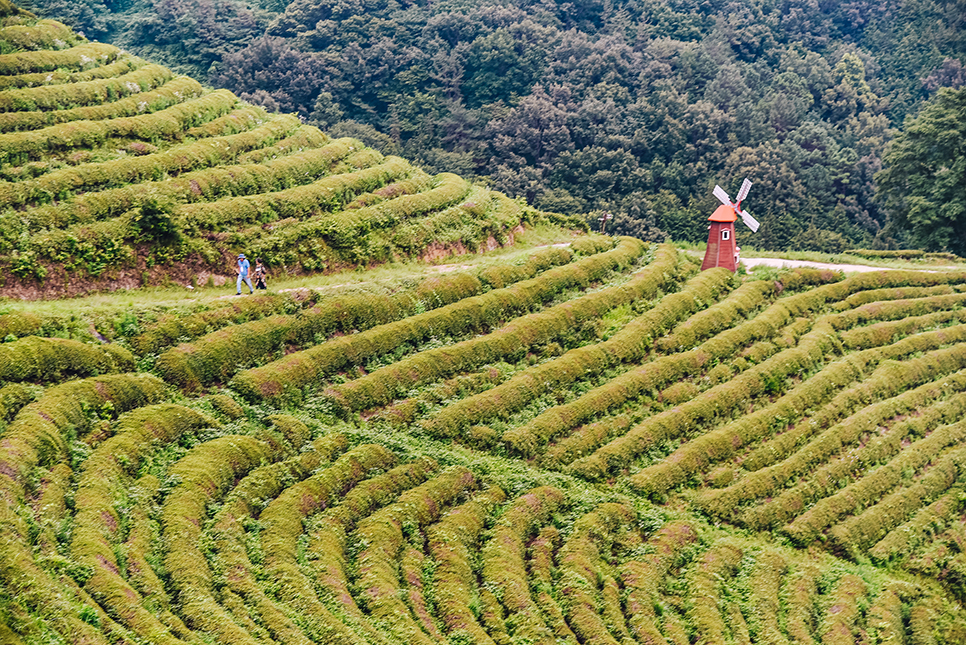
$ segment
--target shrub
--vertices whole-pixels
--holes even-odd
[[[113,372],[130,371],[134,366],[134,358],[128,350],[116,345],[92,346],[74,340],[29,336],[13,342],[0,345],[0,381],[41,381],[58,380],[67,375],[87,376]]]
[[[600,256],[594,256],[588,264],[577,263],[549,270],[540,276],[505,289],[495,290],[386,325],[379,326],[362,333],[337,338],[307,350],[296,352],[262,367],[240,372],[231,383],[231,387],[250,400],[266,398],[277,400],[296,394],[306,385],[313,384],[324,375],[393,349],[402,343],[417,341],[432,334],[460,334],[494,324],[503,317],[528,308],[551,297],[561,289],[588,282],[590,271],[600,274],[614,266],[631,260],[642,252],[643,246],[639,242],[627,240],[616,249]]]

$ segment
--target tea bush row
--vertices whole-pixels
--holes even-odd
[[[769,527],[774,528],[792,521],[803,509],[832,495],[849,482],[862,475],[865,471],[898,455],[904,450],[904,442],[923,436],[929,428],[937,423],[949,423],[966,413],[966,394],[957,394],[940,403],[924,401],[920,410],[920,416],[892,424],[887,431],[875,437],[864,445],[851,450],[818,469],[804,481],[766,502],[749,508],[741,517],[741,524],[756,528]],[[961,372],[950,377],[957,380],[963,376]]]
[[[730,287],[730,275],[717,272],[706,272],[692,279],[682,292],[665,296],[651,309],[633,320],[606,341],[568,351],[563,356],[526,370],[493,389],[467,398],[448,406],[421,425],[434,436],[445,437],[457,436],[474,423],[496,417],[505,417],[522,408],[530,401],[553,388],[566,387],[578,380],[624,362],[639,359],[647,352],[655,337],[703,303],[713,301]],[[673,279],[673,265],[664,258],[657,259],[632,278],[642,296],[655,293],[652,289],[668,286]],[[528,437],[509,430],[502,439],[514,450],[532,456],[538,447]]]
[[[0,29],[0,44],[6,51],[15,50],[29,51],[42,50],[61,50],[67,47],[83,43],[85,39],[78,37],[72,29],[66,25],[57,21],[48,19],[42,19],[31,25],[22,24],[6,26]]]
[[[137,471],[142,458],[148,456],[154,447],[176,441],[181,436],[216,424],[215,420],[178,405],[165,404],[143,408],[126,414],[118,421],[114,436],[101,443],[85,461],[74,494],[75,513],[71,532],[70,555],[79,564],[89,566],[93,573],[84,588],[112,615],[122,617],[125,625],[140,636],[154,642],[178,643],[155,613],[140,603],[131,601],[139,595],[120,574],[114,547],[119,543],[122,520],[115,505],[127,493],[126,486]]]
[[[924,474],[910,485],[882,498],[877,504],[829,529],[827,538],[834,552],[853,555],[863,551],[884,537],[891,530],[905,521],[922,507],[930,504],[966,474],[966,448],[957,447],[941,457],[926,470]]]
[[[136,361],[129,351],[117,345],[109,344],[97,347],[74,340],[29,336],[10,343],[0,344],[0,381],[49,381],[71,376],[93,376],[105,373],[131,371]]]
[[[38,400],[24,407],[5,431],[3,444],[0,449],[0,492],[21,491],[25,474],[36,465],[49,466],[65,459],[68,449],[68,433],[74,432],[81,437],[91,425],[88,411],[119,412],[156,402],[166,396],[166,388],[161,380],[146,374],[117,374],[74,381],[48,388]]]
[[[917,332],[930,327],[952,323],[966,323],[966,308],[957,310],[945,310],[919,316],[906,317],[899,320],[876,323],[868,326],[855,328],[841,333],[840,337],[845,347],[850,350],[862,349],[887,344],[894,341],[898,337]]]
[[[831,364],[810,377],[773,403],[728,424],[704,434],[685,444],[660,463],[645,469],[631,477],[630,482],[640,493],[660,495],[716,462],[731,457],[743,446],[752,445],[768,435],[796,422],[810,409],[815,409],[837,393],[842,384],[854,379],[871,366],[868,362],[848,358]],[[948,369],[958,369],[956,359],[938,368],[933,367],[933,356],[928,355],[924,358],[907,360],[878,371],[862,384],[864,390],[870,390],[880,397],[888,396],[948,373]],[[850,409],[840,405],[839,415]],[[863,396],[860,405],[865,405],[870,399]]]
[[[653,271],[643,271],[626,283],[594,292],[512,321],[507,325],[486,335],[443,347],[424,351],[400,360],[345,384],[329,388],[325,394],[335,408],[345,412],[363,410],[388,404],[412,387],[501,360],[534,344],[546,342],[589,320],[600,318],[608,311],[618,306],[653,297],[662,285]]]
[[[779,463],[750,473],[728,488],[708,494],[697,501],[703,509],[720,517],[728,517],[740,503],[771,496],[791,478],[801,474],[820,464],[865,433],[871,431],[883,420],[921,406],[944,391],[941,381],[929,383],[867,407],[820,433],[811,441]],[[957,361],[956,354],[962,355],[963,351],[953,347],[951,352],[946,352],[945,361]],[[857,401],[867,394],[868,389],[862,388],[855,392]],[[949,373],[958,368],[949,368]],[[888,369],[881,374],[888,375]]]
[[[948,310],[966,304],[966,294],[950,294],[911,299],[869,303],[852,310],[838,314],[829,317],[829,322],[838,330],[849,329],[861,323],[872,321],[883,321],[903,319],[912,316],[917,316],[939,311]]]
[[[0,76],[0,90],[12,90],[45,86],[81,83],[99,79],[111,79],[133,71],[148,64],[148,62],[129,54],[121,54],[113,62],[82,71],[57,70],[50,72],[39,72]]]
[[[622,584],[626,592],[625,607],[629,628],[638,642],[661,642],[664,637],[657,627],[660,619],[658,612],[661,607],[662,583],[679,563],[685,550],[698,539],[698,533],[687,521],[673,521],[665,524],[648,539],[646,545],[648,553],[633,557],[621,564],[619,570]]]
[[[513,430],[511,436],[536,445],[541,445],[589,420],[646,392],[700,370],[712,361],[728,355],[747,342],[750,338],[766,336],[777,331],[778,325],[788,319],[788,311],[776,304],[754,319],[722,333],[693,350],[672,356],[662,356],[629,371],[590,391],[571,402],[554,407],[542,413],[525,425]],[[698,314],[706,324],[689,326],[682,337],[677,336],[677,328],[662,338],[668,345],[678,347],[698,339],[697,335],[707,333],[717,325],[715,318],[728,320],[752,311],[767,297],[773,294],[773,287],[765,281],[754,281],[742,286],[727,298]],[[714,311],[713,317],[703,315]]]
[[[613,543],[624,533],[636,529],[637,514],[627,506],[615,503],[606,503],[577,520],[570,535],[560,550],[558,556],[559,585],[563,611],[573,632],[580,641],[617,645],[630,639],[623,612],[617,582],[610,573],[608,558],[613,551]]]
[[[95,121],[121,118],[159,111],[201,94],[203,90],[198,82],[187,77],[176,77],[151,90],[148,85],[143,92],[136,83],[130,83],[139,90],[135,93],[128,89],[129,96],[110,102],[102,102],[92,105],[47,111],[28,111],[0,113],[0,132],[9,133],[45,128],[67,123],[86,120]]]
[[[396,157],[387,157],[382,163],[350,172],[327,176],[314,182],[273,192],[224,199],[214,202],[184,206],[179,209],[179,218],[183,226],[191,230],[216,230],[242,222],[265,223],[292,217],[300,219],[313,216],[313,220],[318,218],[319,213],[343,207],[344,203],[359,193],[370,191],[391,181],[407,177],[414,169],[406,161]],[[248,244],[248,253],[254,257],[264,256],[271,257],[272,244]]]
[[[85,194],[75,195],[68,203],[28,209],[24,213],[32,228],[47,227],[62,227],[76,222],[91,221],[123,212],[136,203],[131,194],[137,187],[128,187],[127,184],[139,184],[146,181],[159,181],[169,174],[174,175],[203,168],[231,163],[246,152],[272,143],[288,135],[299,127],[297,120],[288,114],[268,119],[265,123],[243,133],[208,139],[176,146],[164,151],[139,157],[129,157],[98,163],[90,163],[56,170],[36,179],[12,183],[0,183],[0,198],[7,205],[41,204],[57,199],[67,199],[73,191],[86,190]],[[120,186],[112,191],[92,193],[92,189]]]
[[[951,446],[961,443],[966,436],[966,424],[954,423],[934,430],[926,437],[912,443],[903,449],[901,454],[879,467],[872,470],[856,481],[831,495],[818,500],[816,504],[798,516],[781,530],[796,544],[803,545],[811,543],[826,529],[839,521],[839,519],[874,504],[902,482],[905,472],[917,472],[936,459]]]
[[[530,490],[513,500],[500,517],[492,530],[492,537],[484,543],[480,552],[483,587],[493,590],[498,601],[513,618],[504,625],[509,637],[515,639],[528,639],[532,642],[552,640],[552,633],[547,626],[530,592],[525,560],[527,543],[542,525],[546,523],[554,512],[564,506],[566,499],[563,492],[553,487],[545,486]]]
[[[334,206],[342,206],[338,201],[323,209],[335,211],[329,214],[317,213],[315,217],[280,229],[272,234],[252,243],[253,253],[271,257],[277,256],[305,240],[324,240],[328,246],[340,248],[350,247],[366,237],[374,229],[391,225],[412,214],[441,207],[462,196],[469,188],[468,183],[453,174],[454,180],[424,192],[396,197],[367,208],[337,210]],[[407,178],[413,171],[406,161],[396,157],[388,157],[386,163],[399,169],[393,178]],[[367,189],[375,189],[375,184]]]
[[[448,304],[476,294],[483,289],[482,283],[467,274],[428,279],[413,289],[390,295],[382,296],[367,294],[339,296],[324,299],[322,303],[293,315],[276,315],[230,326],[210,333],[200,340],[170,349],[158,357],[156,368],[168,382],[190,389],[229,378],[242,366],[265,360],[287,345],[301,345],[319,336],[338,331],[348,332],[366,329],[411,315],[430,304],[430,308]]]
[[[834,334],[830,326],[818,323],[813,330],[804,336],[797,347],[783,351],[759,365],[747,370],[729,382],[715,386],[695,399],[676,408],[657,414],[630,430],[627,434],[604,445],[591,455],[572,462],[567,471],[592,480],[598,480],[620,468],[626,467],[644,451],[658,443],[679,437],[728,413],[743,402],[763,393],[771,382],[813,369],[822,363],[826,352],[834,347]]]
[[[434,334],[459,334],[497,324],[500,320],[538,305],[564,289],[582,286],[611,270],[629,264],[644,251],[644,244],[627,237],[615,249],[571,264],[549,270],[539,276],[504,289],[498,289],[386,325],[382,325],[361,333],[337,338],[307,350],[295,353],[261,367],[241,372],[232,380],[231,387],[250,400],[277,400],[287,395],[297,394],[303,387],[314,383],[324,375],[332,373],[352,364],[359,364],[370,357],[391,351],[402,343],[416,341]]]
[[[0,112],[23,112],[61,110],[69,108],[101,104],[158,87],[174,77],[171,71],[161,66],[152,64],[145,64],[133,70],[112,77],[62,84],[41,85],[22,89],[8,89],[0,95]]]
[[[27,132],[0,134],[0,161],[9,162],[26,154],[78,148],[89,148],[104,145],[110,138],[129,137],[148,141],[173,138],[179,135],[183,130],[221,115],[233,107],[237,99],[228,90],[217,90],[203,96],[185,101],[154,113],[137,116],[115,118],[105,121],[75,121]]]
[[[871,289],[860,291],[832,304],[830,310],[842,312],[875,302],[916,299],[940,295],[947,295],[956,293],[956,289],[949,284],[940,284],[932,286],[903,286],[891,288]]]
[[[875,562],[884,563],[907,556],[955,521],[962,512],[964,500],[964,490],[957,485],[931,504],[918,511],[912,519],[891,531],[868,551],[869,555]]]
[[[707,551],[688,576],[688,593],[692,603],[689,618],[699,642],[718,645],[734,641],[730,638],[734,630],[745,622],[736,623],[735,619],[741,614],[730,613],[726,615],[723,611],[728,605],[723,597],[724,586],[735,577],[742,562],[743,552],[738,545],[720,541]]]
[[[475,478],[469,470],[459,465],[445,470],[432,479],[404,493],[397,502],[374,513],[359,522],[354,537],[364,545],[356,558],[358,576],[356,583],[360,591],[359,596],[372,619],[383,622],[392,636],[399,641],[432,645],[435,641],[426,634],[418,621],[420,611],[411,612],[403,600],[399,563],[406,546],[405,526],[407,532],[420,530],[438,519],[445,508],[452,505],[463,493],[473,490],[477,484]],[[429,616],[422,624],[433,625]],[[416,609],[420,603],[412,603]]]
[[[121,55],[121,50],[114,46],[101,43],[87,43],[63,50],[54,50],[27,52],[22,52],[0,55],[0,75],[10,76],[15,75],[72,70],[83,70],[100,65],[104,65],[112,62]]]

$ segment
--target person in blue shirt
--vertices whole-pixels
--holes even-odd
[[[236,295],[242,295],[241,289],[242,281],[246,283],[251,293],[253,293],[252,283],[249,274],[250,264],[243,253],[238,255],[238,275],[236,287],[237,291]]]

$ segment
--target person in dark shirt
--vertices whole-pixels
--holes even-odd
[[[256,265],[254,271],[254,280],[255,288],[265,290],[267,289],[267,276],[268,278],[267,270],[260,258],[256,258],[255,261]]]

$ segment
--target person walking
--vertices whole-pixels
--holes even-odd
[[[237,263],[238,275],[236,287],[237,292],[236,295],[242,295],[241,289],[242,281],[246,283],[250,291],[250,295],[254,293],[251,280],[249,274],[250,264],[244,254],[239,254]]]
[[[255,286],[256,289],[267,290],[267,278],[268,276],[266,267],[263,264],[261,258],[256,258],[255,261],[256,265],[254,270]]]

